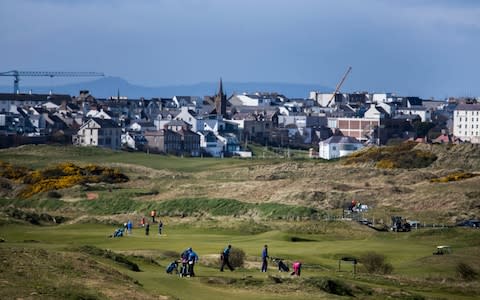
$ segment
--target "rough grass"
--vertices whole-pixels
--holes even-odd
[[[66,252],[54,250],[18,247],[0,247],[0,259],[2,263],[2,271],[0,271],[0,298],[5,299],[114,299],[140,297],[144,299],[158,299],[157,297],[142,290],[133,278],[87,256],[74,252]]]

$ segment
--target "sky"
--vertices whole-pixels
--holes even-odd
[[[88,71],[103,72],[108,76],[118,76],[134,84],[149,86],[177,85],[219,81],[220,76],[226,82],[273,82],[317,84],[334,88],[350,65],[352,69],[341,90],[345,92],[365,91],[374,92],[392,92],[399,95],[444,98],[450,96],[480,96],[480,1],[472,0],[215,0],[0,0],[0,72],[12,70],[31,71]],[[60,84],[61,79],[22,78],[23,83],[33,82],[42,84],[46,79]],[[12,85],[12,77],[0,77],[0,85]]]

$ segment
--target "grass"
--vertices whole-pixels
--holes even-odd
[[[411,184],[412,193],[390,193],[392,183],[402,184],[403,177],[417,175],[411,171],[363,169],[317,160],[271,158],[261,159],[224,159],[202,158],[196,159],[111,151],[93,148],[38,146],[25,146],[14,149],[0,150],[0,160],[34,169],[62,162],[71,162],[82,166],[93,163],[119,167],[132,180],[119,184],[92,184],[57,190],[62,198],[52,199],[44,192],[27,199],[10,199],[13,191],[4,185],[0,199],[0,242],[0,260],[4,264],[0,274],[0,298],[37,298],[104,299],[135,298],[152,299],[159,295],[169,296],[173,299],[346,299],[351,294],[360,299],[474,299],[480,292],[479,279],[467,282],[457,279],[456,268],[460,262],[468,262],[477,272],[480,264],[480,231],[466,228],[419,229],[408,233],[378,232],[354,222],[324,220],[323,204],[349,203],[352,197],[360,194],[362,202],[372,199],[372,209],[364,217],[389,220],[390,215],[400,215],[412,219],[413,212],[424,223],[464,213],[444,205],[460,202],[463,197],[473,204],[476,192],[468,188],[478,183],[478,177],[451,183],[429,183],[428,178],[447,173],[430,170],[433,175],[419,177],[422,182]],[[359,273],[353,276],[350,265],[342,265],[342,270],[338,272],[338,259],[344,256],[360,257],[370,251],[384,255],[393,268],[391,275],[366,275],[362,263],[358,265]],[[165,274],[165,267],[186,247],[193,247],[202,259],[197,267],[198,278],[180,278]],[[153,224],[148,237],[142,228],[135,228],[133,235],[120,238],[108,238],[118,226],[130,218],[136,225],[152,208],[161,213],[165,234],[159,237]],[[260,253],[264,244],[268,244],[271,257],[282,257],[289,263],[300,259],[305,266],[301,278],[293,278],[270,267],[268,274],[259,273]],[[246,268],[220,274],[216,265],[219,253],[228,243],[244,250],[247,256]],[[61,225],[33,226],[7,215],[15,207],[26,213],[48,214],[67,218]],[[452,246],[454,254],[442,256],[431,255],[440,243]],[[135,272],[118,263],[116,259],[138,267],[142,272]],[[339,215],[342,211],[333,207],[329,213]],[[415,212],[411,205],[423,202]],[[372,180],[365,186],[365,177]],[[428,212],[420,207],[432,207]],[[93,194],[96,198],[86,199]]]
[[[82,200],[71,203],[56,199],[32,199],[28,200],[14,199],[0,199],[2,206],[14,205],[23,208],[29,208],[58,210],[70,208],[75,208],[92,214],[103,215],[107,215],[127,213],[134,211],[150,211],[154,209],[162,216],[184,216],[201,215],[224,216],[239,216],[244,215],[249,212],[265,218],[276,219],[307,218],[316,218],[322,214],[317,210],[307,207],[274,203],[267,203],[261,204],[247,203],[232,199],[220,199],[196,198],[179,199],[157,202],[147,202],[134,200],[139,195],[143,195],[142,191],[134,190],[117,193],[106,192],[100,193],[99,198],[94,200]]]
[[[21,225],[5,225],[0,227],[0,236],[7,241],[0,244],[0,249],[11,247],[64,252],[68,253],[78,248],[96,251],[79,251],[93,260],[99,260],[136,281],[146,293],[169,295],[181,298],[191,298],[194,292],[196,300],[226,297],[233,299],[247,299],[253,297],[261,299],[272,299],[279,296],[274,288],[284,291],[281,295],[300,300],[316,290],[316,299],[330,299],[334,296],[327,289],[339,289],[339,293],[352,293],[365,299],[380,299],[386,295],[376,292],[369,296],[367,292],[374,289],[392,292],[404,292],[410,295],[422,295],[428,298],[441,295],[446,298],[465,299],[474,299],[480,290],[479,281],[469,282],[470,291],[461,291],[462,281],[455,279],[455,267],[457,262],[467,259],[472,266],[479,266],[478,243],[480,231],[457,228],[439,231],[433,235],[429,230],[398,234],[388,233],[361,234],[351,239],[346,239],[357,226],[333,226],[324,234],[306,234],[292,235],[282,230],[272,230],[254,234],[228,231],[221,224],[217,227],[198,227],[191,223],[180,227],[176,218],[165,219],[165,235],[160,237],[152,230],[151,236],[146,236],[141,228],[134,229],[133,235],[115,239],[107,237],[116,227],[97,224],[76,224],[44,227]],[[343,265],[342,272],[338,272],[338,258],[342,256],[360,256],[370,250],[384,255],[394,268],[392,275],[385,277],[359,274],[355,280],[351,275],[349,266]],[[268,244],[271,257],[283,257],[289,262],[299,259],[304,265],[301,282],[293,280],[284,274],[278,274],[272,265],[268,275],[280,277],[281,283],[273,283],[271,279],[258,271],[259,257],[263,244]],[[197,268],[198,278],[183,279],[165,274],[164,269],[172,258],[167,258],[160,253],[178,253],[188,247],[193,247],[200,257],[201,261]],[[226,244],[243,249],[249,261],[258,265],[222,274],[207,261],[215,257]],[[118,256],[123,255],[139,266],[142,272],[132,272],[113,261],[100,257],[113,252]],[[455,251],[451,256],[432,256],[435,245],[449,243]],[[286,222],[272,221],[270,227],[285,228]],[[435,285],[446,278],[450,280],[440,286]],[[149,263],[150,258],[160,264]],[[299,286],[304,292],[295,291]],[[88,249],[85,245],[94,246]]]
[[[250,160],[244,160],[232,158],[204,158],[200,159],[196,158],[185,158],[173,156],[156,155],[136,152],[132,153],[128,152],[114,151],[105,149],[90,147],[62,146],[36,145],[28,145],[17,148],[0,150],[0,161],[3,161],[31,168],[42,168],[49,165],[52,161],[61,162],[86,163],[95,163],[99,164],[112,163],[133,164],[147,167],[159,170],[163,169],[180,172],[197,172],[205,169],[214,170],[218,170],[227,169],[233,166],[245,166],[255,164],[261,165],[271,163],[272,160],[255,160],[254,163]],[[275,161],[282,161],[277,159],[272,159]]]

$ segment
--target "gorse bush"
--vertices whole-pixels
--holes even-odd
[[[467,172],[455,172],[445,176],[437,178],[434,178],[429,181],[434,182],[444,183],[452,181],[458,181],[471,178],[478,176],[478,174],[471,173]]]
[[[29,171],[28,169],[24,167],[14,166],[11,164],[0,161],[0,177],[3,177],[8,179],[17,180],[23,178]]]
[[[232,247],[230,253],[229,261],[232,267],[236,268],[245,266],[244,265],[245,255],[245,253],[242,249],[234,247]]]
[[[463,262],[459,262],[456,267],[456,271],[460,278],[467,281],[471,281],[476,279],[478,277],[479,273],[469,265]]]
[[[116,183],[125,182],[129,180],[127,176],[121,173],[119,170],[111,168],[94,165],[88,165],[83,168],[72,163],[61,163],[55,166],[41,170],[36,170],[20,173],[24,175],[14,178],[28,185],[20,192],[19,196],[23,198],[28,198],[38,193],[67,188],[80,184],[105,182],[108,183]],[[7,166],[5,170],[16,169],[12,166]],[[6,174],[10,176],[9,170]]]
[[[360,257],[359,262],[362,264],[365,269],[367,273],[386,274],[390,274],[393,270],[393,266],[390,264],[385,262],[385,256],[381,254],[379,254],[375,252],[368,252],[366,253]]]
[[[377,168],[387,169],[402,168],[423,168],[428,166],[434,162],[437,158],[436,155],[428,151],[418,150],[413,148],[418,144],[414,142],[407,142],[405,143],[401,143],[397,145],[381,147],[373,147],[353,154],[344,160],[344,164],[367,163],[374,163]]]

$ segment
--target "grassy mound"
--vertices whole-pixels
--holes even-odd
[[[275,219],[304,218],[313,218],[318,217],[322,213],[315,209],[301,206],[287,205],[275,203],[262,203],[258,204],[241,202],[241,201],[230,199],[191,199],[178,199],[162,202],[155,204],[160,214],[171,216],[187,216],[203,214],[209,214],[215,216],[238,216],[248,214],[259,215],[263,217]]]
[[[382,147],[371,147],[363,151],[358,152],[351,155],[345,159],[344,164],[356,164],[365,163],[374,164],[377,168],[388,169],[394,169],[398,168],[405,169],[422,168],[430,166],[438,157],[430,151],[415,149],[417,143],[413,142],[407,142],[398,145]]]
[[[153,296],[140,289],[134,279],[104,264],[98,262],[84,254],[41,249],[35,249],[8,247],[1,247],[0,252],[0,258],[2,262],[2,271],[0,277],[1,295],[2,299],[125,299],[132,298],[153,299],[158,299],[158,295]]]

